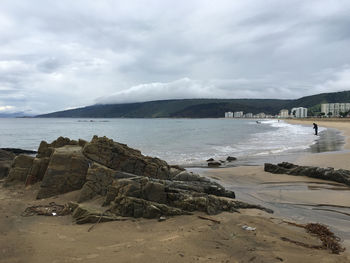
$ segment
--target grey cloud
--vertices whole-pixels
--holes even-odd
[[[0,12],[0,22],[2,26],[0,37],[0,106],[7,105],[39,113],[52,111],[99,102],[125,102],[175,98],[206,97],[295,98],[316,93],[336,91],[348,88],[348,64],[350,60],[350,53],[346,51],[350,43],[349,33],[350,21],[349,17],[350,3],[342,1],[301,1],[297,0],[285,1],[274,0],[264,1],[253,0],[241,1],[222,0],[214,3],[208,0],[180,1],[114,1],[110,0],[92,1],[52,1],[36,0],[30,1],[4,0]]]

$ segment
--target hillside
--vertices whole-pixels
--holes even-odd
[[[262,99],[194,99],[172,100],[153,101],[138,103],[99,105],[94,105],[75,109],[56,112],[37,116],[38,117],[60,117],[83,118],[170,118],[174,117],[197,118],[212,118],[223,117],[225,111],[237,111],[250,112],[254,114],[262,112],[269,114],[276,114],[283,108],[290,109],[294,107],[307,107],[314,113],[320,110],[320,103],[350,102],[350,91],[343,91],[345,92],[325,93],[304,97],[294,100]]]

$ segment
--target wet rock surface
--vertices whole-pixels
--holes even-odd
[[[325,168],[316,167],[310,166],[300,166],[296,165],[287,162],[283,162],[276,165],[268,163],[265,163],[264,170],[267,172],[278,174],[284,174],[300,176],[305,176],[315,178],[332,181],[345,184],[350,186],[350,171],[342,169],[337,170],[331,167]]]

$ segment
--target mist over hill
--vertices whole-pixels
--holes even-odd
[[[350,91],[342,91],[344,92],[326,93],[303,97],[295,100],[261,99],[189,99],[169,100],[153,101],[136,103],[116,104],[101,104],[68,110],[55,112],[47,114],[39,115],[36,117],[47,118],[59,117],[66,118],[216,118],[224,116],[224,112],[231,111],[237,111],[250,112],[254,114],[262,112],[274,115],[284,108],[289,110],[294,107],[307,107],[313,115],[319,112],[321,103],[350,102]]]

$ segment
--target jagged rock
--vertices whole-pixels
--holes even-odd
[[[265,211],[269,213],[273,213],[273,211],[264,207],[257,205],[253,205],[243,202],[238,201],[231,199],[216,196],[212,195],[208,195],[206,196],[190,196],[182,200],[178,200],[173,203],[173,205],[187,211],[193,212],[194,211],[200,211],[205,212],[210,215],[215,215],[220,213],[224,211],[232,212],[236,212],[240,209],[245,209],[250,208],[259,209]]]
[[[300,176],[306,176],[325,180],[329,180],[345,184],[350,186],[350,171],[342,169],[336,170],[333,168],[324,168],[309,166],[300,166],[296,165],[287,162],[283,162],[276,165],[268,163],[265,163],[264,167],[264,171],[279,174],[286,174]]]
[[[112,184],[114,176],[115,171],[98,164],[95,163],[91,166],[90,166],[87,172],[86,181],[81,190],[80,193],[78,200],[79,203],[82,202],[86,201],[96,196],[97,195],[106,195],[107,191],[107,187]]]
[[[33,161],[31,169],[28,175],[25,183],[26,185],[30,185],[42,180],[44,176],[48,166],[50,159],[46,157],[44,158],[35,158]]]
[[[76,203],[72,202],[69,202],[68,205],[70,208],[72,212],[72,216],[74,220],[77,224],[93,223],[100,222],[104,222],[113,221],[126,220],[126,219],[111,213],[110,211],[102,211],[101,209],[97,209],[89,206],[84,205],[80,205]]]
[[[0,150],[0,179],[7,177],[13,161],[16,156],[11,152],[6,151],[4,150]]]
[[[217,161],[211,161],[209,162],[208,163],[208,167],[216,167],[221,166],[221,162]]]
[[[172,180],[179,181],[207,181],[209,180],[205,178],[200,176],[197,174],[191,173],[193,172],[182,171],[173,177]]]
[[[233,212],[240,208],[255,208],[264,210],[268,212],[273,212],[260,206],[252,205],[237,201],[230,198],[221,197],[209,194],[202,191],[194,191],[188,190],[188,187],[183,187],[187,183],[181,182],[153,179],[142,177],[128,179],[122,179],[115,182],[113,186],[109,186],[106,198],[105,205],[112,204],[111,212],[118,215],[134,217],[156,218],[162,215],[171,215],[184,214],[196,211],[202,211],[211,214],[217,214],[223,211]],[[177,210],[172,210],[176,208]]]
[[[86,181],[86,176],[89,164],[88,160],[82,155],[81,147],[77,146],[66,146],[55,149],[50,158],[50,162],[49,163],[38,193],[37,197],[38,199],[45,198],[56,195],[61,194],[72,191],[81,189]]]
[[[36,158],[21,155],[16,158],[10,172],[9,180],[19,180],[28,184],[42,180],[37,198],[45,198],[81,189],[78,199],[81,203],[98,195],[105,196],[104,206],[109,206],[104,212],[100,208],[70,203],[76,223],[89,223],[101,221],[121,220],[120,216],[155,218],[166,216],[189,214],[194,211],[202,211],[212,215],[225,211],[235,211],[240,208],[255,208],[270,211],[264,208],[236,201],[234,192],[226,189],[219,184],[208,179],[187,171],[180,167],[170,166],[163,160],[142,155],[140,151],[130,148],[126,145],[115,142],[105,137],[94,136],[90,143],[83,140],[76,141],[61,137],[49,144],[45,141],[41,142]],[[208,162],[209,166],[216,162]]]
[[[88,158],[107,167],[112,169],[143,176],[162,179],[170,179],[170,167],[166,162],[157,158],[149,157],[142,155],[140,151],[130,148],[127,145],[118,143],[106,137],[100,137],[94,136],[90,143],[86,144],[83,151],[84,155]]]
[[[88,142],[82,139],[79,139],[78,141],[78,145],[82,147],[84,147]]]
[[[50,157],[52,154],[55,148],[59,148],[68,145],[79,145],[79,142],[78,142],[74,140],[70,140],[69,138],[63,137],[62,136],[60,137],[49,144],[45,141],[42,141],[40,144],[38,151],[37,158]]]
[[[228,190],[216,183],[208,180],[194,181],[176,181],[164,180],[142,177],[136,177],[134,178],[117,180],[112,185],[107,188],[107,193],[105,202],[105,206],[115,199],[123,196],[127,196],[145,199],[146,200],[162,203],[168,203],[177,199],[184,199],[183,196],[197,195],[213,195],[231,198],[235,198],[234,192]]]
[[[210,162],[216,161],[212,158],[209,158],[209,159],[205,161]]]
[[[170,178],[173,178],[177,175],[183,171],[186,171],[183,169],[178,169],[174,167],[170,167],[170,172],[169,170],[170,176]]]
[[[13,162],[12,166],[6,179],[5,185],[7,185],[12,182],[25,182],[31,170],[34,158],[30,156],[21,154],[16,157]]]
[[[146,218],[158,218],[161,216],[171,216],[191,214],[189,212],[173,207],[167,205],[145,200],[143,199],[132,197],[122,197],[116,199],[112,205],[110,209],[111,212],[122,216],[133,217],[137,218],[141,217]]]
[[[231,162],[237,160],[237,158],[235,157],[228,156],[226,159],[226,161]]]

